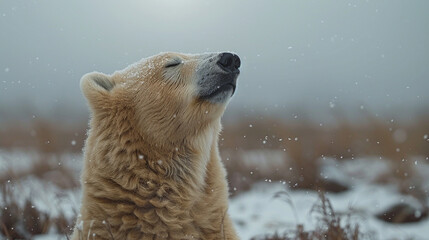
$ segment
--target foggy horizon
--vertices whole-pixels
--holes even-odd
[[[167,51],[192,53],[230,51],[237,53],[243,60],[236,93],[230,104],[227,115],[231,115],[235,112],[270,112],[280,115],[303,111],[311,118],[316,118],[328,112],[337,111],[350,112],[359,115],[360,110],[367,110],[376,114],[406,115],[425,112],[429,104],[428,90],[429,86],[429,34],[427,9],[429,5],[428,1],[331,1],[327,2],[311,1],[276,1],[270,2],[248,1],[199,1],[193,0],[173,1],[83,1],[56,2],[42,1],[0,1],[0,93],[0,120],[18,117],[43,116],[62,111],[68,117],[88,113],[85,100],[79,89],[79,79],[87,72],[98,71],[110,74],[148,56]]]

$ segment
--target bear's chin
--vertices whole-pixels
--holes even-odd
[[[235,91],[235,86],[232,84],[225,84],[217,89],[209,95],[200,97],[203,100],[213,103],[224,103],[226,102],[234,95]]]

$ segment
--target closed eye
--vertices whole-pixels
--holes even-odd
[[[175,59],[171,61],[166,64],[165,67],[166,68],[174,67],[179,65],[183,62],[182,61],[181,59]]]

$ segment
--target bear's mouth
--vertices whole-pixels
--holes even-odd
[[[235,94],[236,85],[233,83],[226,83],[226,84],[219,86],[217,86],[215,90],[211,93],[207,95],[203,96],[200,97],[204,99],[209,99],[213,98],[218,95],[225,92],[232,91],[231,95],[229,96],[233,96],[234,92]]]
[[[213,102],[222,102],[234,95],[236,88],[236,83],[239,73],[226,73],[222,72],[222,73],[215,74],[210,78],[205,81],[199,83],[201,84],[200,99],[207,100]]]

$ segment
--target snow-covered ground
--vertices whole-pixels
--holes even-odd
[[[387,161],[369,158],[340,162],[329,159],[324,160],[322,174],[325,178],[330,178],[345,183],[352,188],[344,193],[336,194],[326,194],[336,213],[345,213],[350,212],[354,215],[353,222],[359,224],[362,231],[367,232],[372,231],[377,239],[429,239],[429,219],[417,223],[397,224],[386,223],[375,218],[375,215],[398,203],[405,203],[416,208],[415,216],[421,215],[422,204],[413,197],[398,193],[397,187],[392,184],[374,184],[375,179],[389,170]],[[296,190],[291,190],[281,182],[275,183],[264,183],[256,184],[251,191],[241,194],[231,200],[230,211],[242,239],[249,239],[253,236],[276,232],[281,233],[295,229],[297,224],[303,224],[306,230],[311,230],[315,228],[317,214],[311,211],[313,207],[319,200],[318,193],[314,191]],[[415,170],[420,174],[423,190],[428,196],[429,189],[429,165],[425,159],[414,159]],[[283,192],[282,197],[273,197],[279,192]]]
[[[262,236],[268,233],[278,232],[282,233],[286,231],[295,229],[297,224],[303,224],[306,230],[314,229],[316,222],[315,213],[311,213],[311,209],[318,200],[318,193],[311,191],[288,191],[285,186],[279,183],[271,184],[264,183],[256,185],[252,191],[240,195],[232,199],[229,211],[236,224],[238,232],[242,239],[249,239],[257,235]],[[360,186],[347,193],[336,195],[326,194],[333,206],[335,211],[340,212],[350,211],[350,209],[358,215],[354,220],[360,225],[362,232],[373,231],[378,239],[428,239],[429,235],[429,220],[427,219],[419,223],[405,224],[392,224],[383,222],[375,218],[374,214],[385,209],[395,203],[400,202],[414,202],[414,200],[397,194],[394,190],[380,186]],[[288,201],[292,201],[293,205],[280,198],[274,198],[274,193],[285,190],[288,194]]]
[[[388,162],[374,158],[366,158],[340,162],[330,159],[323,159],[321,177],[343,182],[351,189],[343,193],[327,195],[336,213],[353,212],[353,222],[359,224],[362,231],[373,231],[377,239],[429,239],[429,219],[417,223],[399,224],[386,223],[375,218],[375,215],[398,203],[405,203],[416,208],[416,215],[420,214],[418,209],[422,209],[421,202],[408,195],[403,195],[399,193],[395,184],[378,184],[374,183],[377,178],[385,172],[389,171]],[[250,191],[242,193],[231,199],[229,212],[233,219],[241,239],[249,239],[255,236],[260,236],[276,232],[282,232],[295,229],[297,224],[303,224],[306,230],[313,230],[317,224],[317,214],[310,211],[318,201],[318,192],[302,190],[291,190],[281,182],[262,182],[254,185]],[[25,175],[21,177],[19,181],[11,179],[4,182],[12,192],[7,194],[13,195],[20,204],[24,204],[25,199],[31,198],[35,208],[47,213],[53,217],[63,214],[68,218],[73,218],[79,207],[80,193],[79,188],[73,187],[64,188],[59,186],[56,180],[60,180],[61,175],[55,175],[55,171],[51,171],[42,176]],[[12,169],[15,173],[28,171],[37,164],[38,154],[20,151],[0,151],[0,179],[10,175]],[[79,177],[82,160],[80,155],[67,154],[60,157],[52,156],[44,159],[57,168],[69,168],[75,178]],[[413,165],[420,178],[420,186],[428,197],[429,188],[429,165],[427,160],[416,158]],[[50,230],[50,234],[39,236],[35,239],[66,239],[65,235],[59,235]],[[0,206],[3,208],[4,193],[0,193]],[[274,197],[278,192],[282,192],[281,197]],[[48,173],[54,176],[44,176]]]

